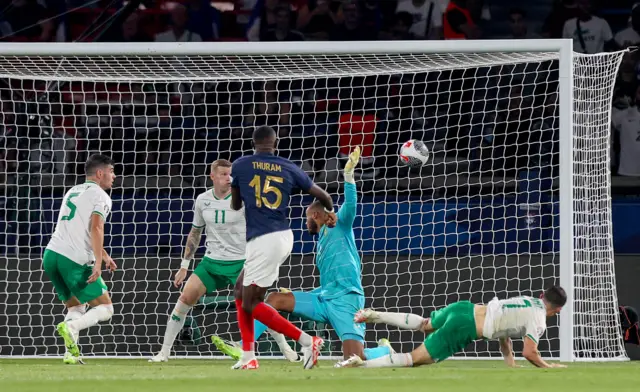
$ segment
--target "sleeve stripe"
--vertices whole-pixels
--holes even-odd
[[[192,224],[192,227],[197,228],[202,228],[206,226],[206,225],[199,226],[194,224]]]
[[[535,343],[538,344],[538,340],[537,339],[532,336],[534,335],[528,334],[525,336],[529,338]]]
[[[104,220],[105,218],[105,217],[101,212],[97,211],[93,211],[92,214],[95,214],[100,215]]]

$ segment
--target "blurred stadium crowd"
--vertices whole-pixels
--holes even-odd
[[[253,126],[267,124],[277,128],[281,138],[280,151],[303,164],[309,173],[322,178],[329,161],[349,151],[352,145],[365,144],[363,177],[393,176],[397,143],[412,138],[423,139],[433,146],[434,164],[427,175],[436,176],[454,170],[472,173],[491,173],[495,179],[516,176],[523,169],[547,170],[557,163],[558,118],[555,65],[550,62],[406,75],[330,78],[300,81],[189,83],[62,83],[53,87],[37,80],[0,79],[0,183],[15,183],[11,176],[33,173],[70,174],[62,177],[74,181],[87,154],[98,151],[112,154],[124,176],[180,175],[186,187],[196,183],[210,161],[218,157],[233,159],[251,149],[248,140]],[[592,54],[640,44],[640,6],[630,6],[628,1],[612,0],[599,4],[589,0],[315,0],[152,0],[125,2],[117,0],[9,0],[0,7],[0,41],[144,42],[370,40],[396,40],[573,38],[575,51]],[[621,176],[640,177],[640,88],[640,57],[633,52],[625,56],[615,90],[612,145],[614,173]],[[136,9],[125,13],[127,5]]]

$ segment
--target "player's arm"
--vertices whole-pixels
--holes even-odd
[[[556,363],[550,364],[544,361],[541,357],[539,352],[537,348],[538,344],[536,340],[530,335],[526,335],[524,339],[524,344],[523,355],[530,363],[539,368],[547,368],[562,367],[566,367],[566,365],[558,364]]]
[[[106,249],[103,248],[103,261],[106,265],[106,266],[110,271],[114,271],[117,269],[117,265],[107,252]]]
[[[197,199],[194,205],[194,215],[191,229],[187,237],[182,261],[179,269],[174,278],[174,287],[180,287],[186,277],[191,260],[193,259],[199,246],[203,229],[206,225],[206,221],[204,219],[200,203],[200,199]]]
[[[194,257],[200,243],[202,233],[204,226],[200,226],[193,225],[187,237],[185,248],[182,261],[179,269],[174,278],[174,285],[177,289],[183,283],[187,275],[189,266],[191,261]],[[193,219],[197,220],[198,218]],[[197,211],[196,214],[197,217]]]
[[[530,363],[539,368],[548,368],[553,367],[544,361],[541,357],[539,352],[537,348],[538,344],[531,336],[527,335],[524,339],[524,344],[523,355]]]
[[[232,186],[231,189],[231,204],[230,202],[231,208],[235,211],[239,211],[242,207],[242,202],[240,190],[238,187]]]
[[[199,227],[193,226],[190,231],[186,241],[184,253],[183,258],[185,260],[190,260],[194,258],[196,250],[198,249],[200,243],[202,231],[203,231],[203,227]]]
[[[516,363],[512,347],[512,343],[511,339],[507,337],[508,338],[499,338],[500,346],[500,350],[503,356],[505,362],[508,367],[519,367]]]
[[[352,226],[355,219],[357,208],[357,189],[355,183],[354,172],[360,158],[360,147],[356,147],[353,152],[349,155],[349,159],[345,165],[344,174],[345,183],[344,186],[344,191],[345,201],[339,210],[337,215],[338,221],[349,226]]]
[[[102,216],[96,213],[92,213],[90,220],[90,231],[92,248],[95,258],[95,262],[92,273],[88,278],[87,283],[91,283],[96,281],[100,277],[104,254],[104,221]]]
[[[306,192],[318,200],[319,200],[323,207],[328,211],[333,211],[334,206],[333,205],[333,201],[330,195],[324,190],[314,183]]]

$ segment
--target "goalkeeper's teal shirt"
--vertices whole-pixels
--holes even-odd
[[[336,227],[330,228],[323,226],[320,230],[317,248],[316,264],[320,272],[321,296],[328,299],[336,298],[349,293],[364,295],[361,280],[361,264],[358,250],[356,246],[353,228],[357,205],[357,192],[355,184],[344,182],[344,189],[345,201],[337,213],[338,219]]]

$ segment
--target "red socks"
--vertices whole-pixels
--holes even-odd
[[[261,302],[254,309],[252,317],[259,321],[271,329],[297,341],[298,341],[302,333],[302,331],[296,327],[286,319],[279,314],[275,309]],[[243,342],[243,350],[246,341],[247,341],[242,333],[242,325],[241,327],[241,334]],[[253,322],[251,322],[251,342],[253,342]],[[236,299],[236,306],[238,302]]]
[[[246,312],[244,310],[242,307],[242,299],[235,299],[235,301],[237,312],[237,320],[239,325],[240,333],[242,341],[242,347],[243,351],[254,351],[255,344],[254,337],[254,319],[253,315]]]

